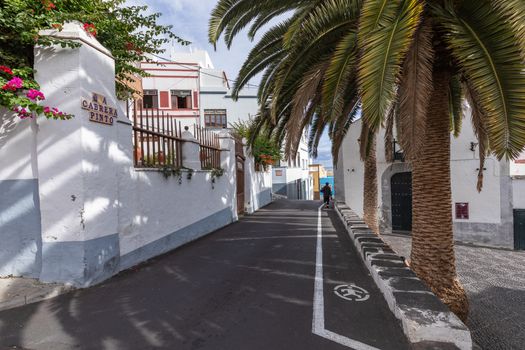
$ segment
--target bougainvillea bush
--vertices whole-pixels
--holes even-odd
[[[147,6],[127,6],[123,0],[0,0],[0,67],[0,106],[15,109],[22,118],[32,114],[44,114],[48,117],[62,118],[65,114],[50,107],[44,109],[42,102],[46,97],[30,91],[32,89],[38,92],[38,86],[33,78],[33,65],[34,61],[33,50],[35,45],[45,46],[57,44],[76,48],[79,44],[72,41],[45,36],[39,36],[39,31],[43,29],[61,30],[64,23],[75,20],[81,22],[85,31],[99,40],[104,46],[110,50],[115,59],[117,94],[123,99],[133,92],[126,83],[132,75],[146,75],[143,71],[136,67],[135,63],[149,60],[146,54],[162,54],[162,45],[174,40],[182,44],[188,44],[174,34],[171,27],[158,24],[159,13],[146,14]]]
[[[55,107],[51,107],[43,104],[45,97],[43,93],[38,90],[38,85],[32,78],[32,70],[26,67],[22,68],[12,69],[6,66],[0,65],[0,105],[9,109],[16,113],[22,119],[33,117],[35,115],[44,115],[48,118],[57,119],[68,119],[72,117],[71,115],[59,110]]]

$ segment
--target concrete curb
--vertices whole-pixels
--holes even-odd
[[[441,302],[404,262],[380,237],[374,234],[359,216],[357,216],[344,202],[335,202],[335,209],[346,228],[350,237],[377,285],[382,292],[392,312],[400,320],[405,334],[415,349],[452,349],[471,350],[473,346],[470,331],[464,323]]]
[[[15,297],[9,299],[5,301],[0,301],[0,311],[11,309],[34,303],[53,298],[58,296],[69,292],[76,289],[72,286],[64,285],[58,285],[52,288],[44,288],[40,289],[38,288],[31,288],[31,290],[26,293],[21,293]]]

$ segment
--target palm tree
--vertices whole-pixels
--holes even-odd
[[[317,131],[329,124],[333,136],[341,137],[345,133],[337,130],[337,126],[344,125],[356,115],[347,112],[361,104],[364,130],[361,139],[362,155],[366,156],[373,147],[374,133],[385,124],[390,131],[395,120],[399,141],[413,169],[413,235],[411,267],[456,314],[465,319],[468,311],[468,300],[456,277],[453,243],[450,177],[450,131],[458,132],[462,120],[460,99],[466,96],[472,109],[472,123],[478,139],[481,163],[489,150],[500,158],[515,158],[525,146],[525,17],[521,15],[525,9],[523,0],[277,0],[220,0],[212,14],[209,33],[211,42],[216,42],[223,32],[228,45],[241,29],[252,22],[249,33],[251,37],[272,19],[285,13],[292,13],[286,21],[269,29],[248,57],[235,87],[237,91],[254,75],[264,71],[259,97],[263,105],[260,121],[270,125],[290,144],[289,149],[292,153],[296,133],[309,123]]]

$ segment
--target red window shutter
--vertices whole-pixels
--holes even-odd
[[[198,97],[198,93],[199,92],[195,91],[193,93],[194,106],[195,108],[199,108]],[[191,109],[191,106],[190,107]]]
[[[163,108],[169,108],[169,92],[167,91],[161,91],[160,94],[160,107]]]

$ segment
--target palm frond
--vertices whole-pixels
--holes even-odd
[[[374,137],[375,133],[368,125],[365,120],[362,120],[362,125],[361,132],[359,140],[359,145],[360,157],[362,161],[366,161],[372,147],[372,143],[374,142]]]
[[[336,124],[330,136],[332,143],[332,153],[333,163],[337,165],[339,153],[340,148],[349,129],[352,124],[356,119],[359,114],[360,110],[360,103],[356,94],[355,98],[346,105],[341,116],[336,120],[335,124]]]
[[[394,100],[396,93],[396,83],[401,71],[401,64],[413,40],[414,34],[419,24],[423,9],[422,3],[416,0],[391,1],[400,4],[396,11],[389,15],[383,14],[380,21],[380,28],[374,30],[364,37],[360,32],[360,37],[363,42],[362,53],[358,69],[358,79],[360,87],[364,121],[372,131],[377,130],[381,124]],[[376,14],[367,14],[366,1],[362,14],[363,18],[374,18]]]
[[[385,134],[384,138],[385,146],[385,158],[388,163],[392,163],[394,160],[394,133],[393,131],[394,127],[394,123],[397,118],[396,113],[397,107],[395,104],[390,110],[386,118],[385,123]]]
[[[454,137],[458,137],[461,131],[462,122],[463,118],[462,99],[462,92],[461,83],[458,75],[452,75],[449,86],[449,106],[451,122],[450,124],[451,132],[453,133]]]
[[[471,108],[471,116],[473,129],[478,141],[478,149],[480,162],[478,172],[477,188],[478,192],[481,192],[483,185],[483,172],[486,156],[488,152],[488,145],[489,143],[487,131],[485,124],[485,116],[479,100],[479,96],[476,95],[476,91],[466,82],[464,88],[466,98]]]
[[[311,68],[309,72],[305,76],[299,86],[293,98],[293,105],[290,116],[287,123],[287,136],[285,144],[285,154],[291,154],[294,158],[298,148],[304,127],[311,122],[310,120],[306,120],[305,116],[310,104],[318,101],[320,96],[318,92],[322,78],[326,69],[326,63],[322,62]]]
[[[344,106],[344,95],[348,85],[355,82],[357,54],[357,36],[355,31],[350,31],[339,42],[331,59],[327,69],[323,85],[323,99],[324,109],[330,112],[331,116],[330,119],[333,120],[342,113]]]
[[[495,9],[500,12],[501,16],[504,17],[513,29],[515,34],[516,39],[521,49],[522,55],[525,58],[525,2],[522,0],[492,0],[492,3]]]
[[[454,7],[452,2],[447,2],[445,6],[433,5],[432,9],[436,20],[446,33],[444,37],[465,79],[477,97],[480,105],[485,113],[486,124],[491,149],[499,159],[505,157],[513,159],[518,157],[525,145],[525,74],[523,74],[523,61],[520,48],[516,39],[513,28],[499,12],[495,11],[488,0],[479,0],[475,1],[463,1],[458,9]]]
[[[314,158],[317,158],[318,154],[317,151],[319,142],[322,135],[327,125],[325,115],[320,107],[316,114],[314,114],[310,128],[308,146],[310,155]]]
[[[434,52],[432,45],[432,31],[430,22],[426,21],[421,24],[416,33],[410,49],[407,54],[403,67],[402,73],[399,86],[399,104],[397,120],[400,133],[398,136],[399,142],[407,159],[412,159],[416,158],[425,140],[425,133],[426,115],[431,94],[433,90],[432,77],[433,70]]]

